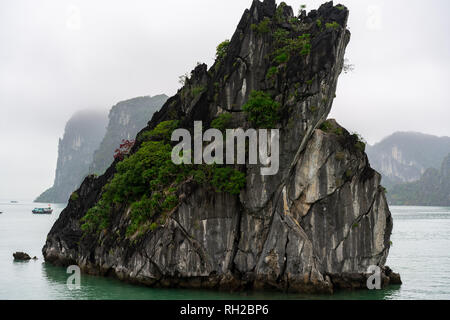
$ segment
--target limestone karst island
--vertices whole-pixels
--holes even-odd
[[[328,293],[347,288],[366,288],[368,266],[380,266],[383,284],[399,283],[399,276],[385,266],[389,251],[393,223],[379,174],[370,167],[365,152],[365,143],[334,121],[326,119],[331,110],[339,76],[344,66],[345,51],[350,39],[347,23],[350,11],[344,6],[327,3],[308,13],[304,11],[297,17],[290,6],[267,0],[263,2],[255,1],[243,14],[231,39],[219,45],[215,63],[210,67],[200,63],[186,78],[184,86],[162,106],[136,138],[136,142],[123,158],[117,158],[102,176],[88,176],[75,192],[48,235],[43,252],[46,261],[56,265],[78,265],[85,273],[109,276],[154,287],[169,287],[244,290],[282,290],[290,292]],[[194,129],[194,121],[202,121],[204,129],[214,127],[219,130],[231,128],[279,128],[279,171],[275,176],[261,176],[259,165],[174,165],[171,161],[171,132],[177,128]]]
[[[167,319],[227,318],[232,316],[278,319],[283,311],[303,315],[311,300],[320,300],[319,312],[350,312],[352,305],[326,306],[333,300],[450,300],[450,140],[448,82],[450,61],[449,18],[450,2],[433,0],[428,4],[407,0],[369,2],[360,0],[285,2],[272,0],[186,1],[88,1],[1,1],[0,38],[0,127],[3,144],[0,167],[0,300],[143,300],[131,308],[120,303],[96,306],[95,301],[85,305],[115,313],[140,309],[149,316],[162,311]],[[367,311],[382,308],[367,302]],[[66,310],[82,310],[76,302]],[[54,308],[42,301],[38,308]]]

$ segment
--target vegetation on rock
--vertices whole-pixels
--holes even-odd
[[[232,116],[228,113],[224,113],[220,115],[215,119],[211,122],[211,127],[219,130],[223,132],[227,129],[229,129],[229,127],[231,120]]]
[[[217,46],[216,53],[216,59],[220,61],[224,59],[227,53],[227,52],[230,42],[229,40],[225,40]]]
[[[325,25],[327,29],[332,29],[334,30],[340,28],[340,25],[336,22],[335,21],[331,23],[326,23],[326,25]]]
[[[238,195],[245,186],[245,174],[229,167],[182,165],[176,165],[171,161],[172,146],[170,142],[171,133],[179,126],[178,120],[170,120],[159,123],[153,130],[142,133],[138,139],[143,142],[138,150],[133,155],[125,155],[122,161],[117,163],[116,168],[117,172],[109,183],[104,186],[101,198],[97,204],[89,210],[82,219],[82,230],[86,232],[97,232],[108,228],[113,209],[124,205],[130,207],[130,222],[126,233],[127,237],[144,234],[147,230],[154,230],[156,226],[164,223],[169,213],[179,204],[178,191],[184,181],[191,177],[198,181],[209,184],[218,192],[225,192]],[[200,175],[204,179],[199,179]]]
[[[73,201],[77,201],[79,198],[79,196],[77,192],[73,192],[71,195],[70,200]]]
[[[266,34],[270,32],[270,27],[272,23],[272,22],[269,17],[265,17],[260,23],[251,25],[251,29],[260,35]]]
[[[246,104],[242,108],[244,112],[246,112],[248,118],[253,125],[257,128],[265,128],[267,129],[275,127],[280,118],[279,115],[279,111],[281,104],[273,100],[269,94],[262,91],[252,91],[248,100]]]

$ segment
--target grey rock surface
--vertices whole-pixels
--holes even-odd
[[[48,235],[43,251],[46,261],[59,265],[78,264],[84,272],[101,275],[111,275],[127,281],[158,287],[179,287],[245,290],[249,289],[262,290],[274,289],[292,292],[331,292],[340,288],[362,288],[366,287],[367,269],[372,264],[383,269],[383,284],[399,282],[400,278],[384,265],[389,251],[392,219],[380,181],[380,175],[370,168],[366,155],[358,146],[358,140],[335,122],[327,120],[329,130],[319,129],[329,114],[335,94],[338,77],[342,70],[345,50],[351,34],[346,28],[348,10],[344,7],[335,7],[331,1],[293,22],[292,8],[281,6],[277,7],[274,0],[254,1],[250,10],[246,10],[231,41],[224,59],[208,69],[200,64],[192,73],[185,86],[154,115],[145,131],[153,128],[160,122],[175,117],[182,120],[181,127],[192,128],[193,121],[200,120],[206,124],[223,112],[231,112],[233,125],[245,128],[251,127],[241,109],[253,89],[269,92],[282,106],[282,114],[278,127],[280,131],[280,170],[276,176],[260,176],[260,165],[246,165],[247,185],[239,196],[216,192],[191,180],[184,181],[179,195],[180,203],[170,215],[164,225],[134,240],[123,237],[130,220],[130,207],[126,203],[113,209],[111,226],[98,234],[82,234],[80,220],[101,196],[102,188],[115,173],[115,162],[100,178],[88,177],[77,192],[80,198],[69,203]],[[311,49],[308,55],[291,58],[273,81],[265,76],[272,62],[267,58],[274,49],[271,34],[259,34],[252,25],[259,24],[265,17],[294,34],[311,34]],[[198,95],[188,95],[190,89],[199,86],[206,88]],[[339,26],[326,28],[325,24],[334,22]],[[138,142],[131,152],[140,148]],[[318,19],[322,20],[323,26],[319,28]]]

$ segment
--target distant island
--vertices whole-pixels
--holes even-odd
[[[437,206],[450,206],[450,152],[443,162],[440,169],[431,168],[427,169],[418,181],[402,184],[395,185],[389,189],[387,196],[390,203],[394,205],[414,205]]]
[[[85,110],[74,114],[66,124],[63,138],[59,139],[57,165],[54,182],[53,186],[41,194],[35,201],[43,203],[63,203],[67,202],[70,195],[79,185],[84,177],[88,174],[89,167],[93,158],[93,154],[100,144],[106,131],[107,115],[107,111]]]
[[[387,188],[387,197],[390,204],[395,205],[415,205],[446,206],[450,205],[449,163],[450,159],[450,137],[441,137],[415,132],[396,132],[373,146],[367,146],[367,152],[371,165],[383,175],[382,184]]]
[[[109,111],[109,116],[104,112],[89,110],[76,113],[66,124],[64,136],[59,142],[59,147],[57,165],[55,176],[54,185],[39,196],[34,202],[51,203],[67,203],[72,192],[77,189],[85,177],[89,174],[102,174],[113,161],[114,152],[119,146],[123,139],[134,139],[137,133],[147,125],[154,112],[158,111],[168,98],[165,94],[160,95],[139,97],[118,103]]]

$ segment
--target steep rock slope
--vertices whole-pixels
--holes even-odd
[[[388,201],[394,205],[406,205],[439,206],[450,206],[450,153],[444,160],[441,166],[440,170],[433,168],[427,169],[418,181],[402,184],[395,185],[388,191]]]
[[[373,146],[368,147],[367,152],[371,165],[383,175],[383,184],[389,189],[395,184],[407,182],[412,182],[420,179],[425,170],[432,168],[439,169],[442,161],[450,151],[450,137],[439,137],[420,133],[410,132],[396,132]]]
[[[63,138],[59,140],[57,166],[55,176],[54,185],[39,196],[34,202],[53,203],[66,203],[72,192],[78,188],[88,173],[93,157],[94,151],[98,148],[105,133],[105,129],[107,121],[106,112],[92,111],[91,110],[78,112],[67,122]],[[40,157],[43,155],[35,155]]]
[[[95,174],[103,174],[113,161],[114,152],[119,146],[123,140],[130,140],[134,139],[137,133],[145,127],[148,121],[152,117],[153,113],[159,110],[169,97],[163,94],[162,95],[138,97],[118,103],[117,105],[113,106],[109,114],[109,121],[106,133],[100,145],[99,149],[95,151],[94,158],[89,171]]]
[[[111,203],[107,210],[100,210],[107,187],[117,177],[123,177],[124,163],[116,161],[100,178],[88,177],[77,192],[80,198],[70,202],[48,235],[43,251],[46,261],[61,265],[76,263],[87,273],[117,276],[121,279],[153,286],[166,286],[232,289],[277,289],[295,292],[329,292],[342,287],[356,288],[365,287],[367,267],[377,265],[383,268],[384,283],[399,281],[398,277],[384,266],[389,250],[392,220],[380,182],[380,175],[371,169],[360,141],[333,121],[324,122],[330,111],[350,34],[346,28],[348,9],[328,3],[317,9],[294,18],[292,9],[283,3],[277,7],[274,0],[256,1],[246,10],[229,44],[219,47],[216,63],[208,71],[205,65],[197,66],[183,88],[154,115],[147,128],[140,133],[128,159],[140,156],[153,144],[141,142],[148,135],[157,143],[162,121],[179,119],[179,127],[192,129],[194,120],[201,120],[206,125],[226,114],[230,128],[248,128],[252,126],[242,108],[255,91],[262,91],[274,99],[280,106],[275,126],[280,129],[280,170],[275,176],[260,176],[260,165],[234,166],[245,173],[246,183],[238,196],[192,177],[171,185],[176,191],[176,206],[163,214],[160,223],[130,234],[134,213],[139,208],[127,201]],[[92,220],[100,222],[94,229],[84,228],[88,210]]]

